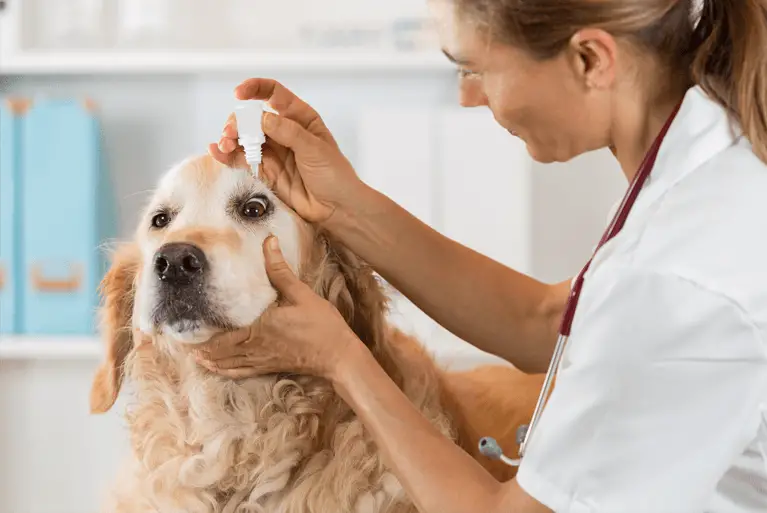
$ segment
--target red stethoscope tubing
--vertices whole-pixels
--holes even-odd
[[[583,284],[585,274],[588,270],[594,257],[601,247],[619,233],[623,227],[637,198],[639,193],[650,174],[654,166],[661,145],[669,128],[681,105],[677,105],[648,151],[639,169],[631,183],[619,207],[610,224],[604,233],[592,256],[577,276],[566,304],[565,310],[558,333],[563,336],[569,336],[578,302]]]
[[[552,359],[534,412],[530,424],[521,426],[518,432],[519,454],[519,459],[513,460],[518,466],[548,398],[552,383],[562,357],[566,343],[570,335],[573,321],[583,285],[585,275],[599,249],[621,231],[635,203],[639,193],[654,167],[660,147],[681,106],[681,101],[674,109],[646,154],[623,199],[610,224],[604,233],[592,256],[576,277],[566,304],[559,331],[559,335]]]

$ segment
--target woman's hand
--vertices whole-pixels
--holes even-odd
[[[211,371],[232,378],[237,379],[278,372],[292,372],[323,377],[334,380],[340,364],[355,346],[365,347],[348,326],[336,308],[315,293],[295,276],[283,258],[276,238],[272,236],[267,239],[264,246],[266,269],[271,282],[288,304],[267,309],[255,323],[239,330],[222,334],[195,348],[199,363]]]
[[[278,197],[308,221],[321,223],[327,220],[339,207],[343,208],[364,186],[348,160],[340,150],[334,138],[316,111],[279,83],[272,79],[248,79],[235,89],[235,96],[241,100],[253,99],[266,100],[280,115],[264,113],[263,126],[267,140],[264,149],[260,173],[274,190]],[[244,164],[244,149],[239,145],[235,114],[230,115],[218,144],[210,144],[209,151],[213,157],[228,166],[240,166]]]

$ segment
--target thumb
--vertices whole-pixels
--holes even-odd
[[[289,301],[295,305],[307,291],[307,286],[297,278],[285,260],[276,237],[271,234],[266,240],[264,245],[265,265],[268,277],[273,286]]]

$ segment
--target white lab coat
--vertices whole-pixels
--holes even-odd
[[[517,478],[521,488],[557,513],[736,513],[767,512],[767,166],[755,156],[746,138],[728,120],[726,112],[697,87],[689,90],[659,152],[656,164],[621,232],[598,252],[587,275],[554,390],[529,445]]]

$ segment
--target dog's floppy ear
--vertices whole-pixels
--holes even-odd
[[[321,254],[315,256],[313,268],[316,274],[310,282],[315,292],[335,306],[355,333],[371,351],[393,380],[398,383],[397,367],[392,363],[385,340],[387,325],[385,316],[388,308],[388,300],[382,285],[376,277],[371,267],[364,262],[354,253],[325,233],[318,233],[318,242],[312,246],[320,249]]]
[[[318,264],[314,265],[317,274],[312,284],[315,292],[326,299],[336,307],[359,338],[369,347],[373,348],[383,336],[385,311],[387,307],[387,301],[380,284],[369,266],[341,244],[334,241],[326,234],[320,234],[318,247],[323,249]]]
[[[104,358],[93,379],[90,397],[90,408],[92,413],[105,413],[112,407],[116,400],[124,377],[123,364],[133,345],[132,322],[132,314],[135,292],[134,288],[137,274],[141,259],[138,247],[132,243],[117,249],[111,267],[102,280],[100,288],[102,300],[101,315],[101,334],[106,345]]]

